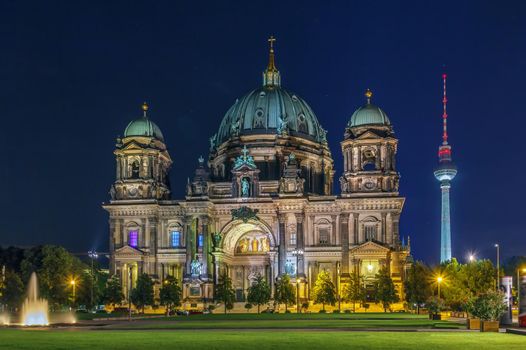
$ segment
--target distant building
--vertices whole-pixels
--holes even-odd
[[[147,113],[146,104],[142,116],[129,124],[122,139],[118,139],[114,153],[116,158],[116,179],[111,188],[111,201],[103,206],[110,214],[110,270],[121,277],[125,289],[134,284],[138,273],[144,272],[161,282],[167,275],[174,275],[183,285],[184,297],[197,302],[213,297],[213,285],[223,273],[232,279],[238,301],[244,301],[249,286],[258,274],[264,276],[272,286],[282,274],[290,274],[294,283],[300,282],[300,298],[306,301],[320,271],[329,270],[336,286],[344,282],[354,273],[362,275],[368,288],[372,288],[375,275],[382,266],[388,268],[400,293],[411,248],[400,241],[399,222],[405,198],[399,196],[399,174],[396,167],[397,141],[390,120],[383,110],[371,103],[372,92],[366,91],[366,103],[354,112],[344,129],[344,136],[341,145],[344,161],[344,172],[339,178],[341,195],[333,194],[334,169],[332,155],[328,147],[326,133],[309,105],[296,94],[281,87],[281,75],[276,67],[271,39],[269,63],[263,74],[263,84],[237,100],[226,113],[217,132],[210,139],[210,153],[207,160],[199,158],[193,179],[188,179],[185,199],[172,199],[168,177],[172,159],[168,152],[163,134]]]

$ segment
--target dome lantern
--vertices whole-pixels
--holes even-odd
[[[266,69],[263,73],[263,86],[281,86],[281,80],[280,73],[275,64],[275,56],[274,49],[273,45],[276,40],[272,35],[268,40],[269,44],[269,61],[268,65]]]

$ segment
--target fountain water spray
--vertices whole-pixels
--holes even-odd
[[[27,297],[24,302],[22,308],[22,324],[28,326],[32,326],[36,325],[45,326],[49,325],[48,310],[48,301],[44,299],[40,299],[38,296],[38,286],[37,277],[34,271],[31,276],[29,281],[27,293]]]

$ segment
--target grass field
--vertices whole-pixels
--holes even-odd
[[[55,330],[51,331],[1,329],[0,334],[0,348],[13,350],[22,349],[38,350],[59,349],[109,349],[122,350],[139,349],[143,350],[154,349],[226,349],[230,350],[255,348],[259,350],[272,349],[340,349],[344,348],[361,349],[431,349],[435,350],[446,349],[478,350],[485,349],[524,349],[526,345],[526,338],[523,336],[493,333],[439,332],[358,332],[280,331],[245,331],[241,332],[223,331],[62,331]]]
[[[367,314],[241,314],[224,315],[220,314],[206,315],[194,315],[187,317],[164,317],[129,323],[125,322],[118,325],[118,328],[153,329],[282,329],[319,329],[372,328],[417,328],[421,329],[438,328],[445,328],[458,329],[465,328],[464,324],[445,321],[430,321],[427,316],[420,316],[408,314],[367,313]]]

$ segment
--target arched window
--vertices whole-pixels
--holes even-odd
[[[204,240],[203,233],[199,233],[198,236],[198,247],[201,248],[203,247],[203,242]]]
[[[131,169],[131,178],[134,179],[138,179],[140,174],[140,166],[138,161],[136,160],[132,162]]]
[[[132,247],[137,248],[138,244],[138,230],[130,230],[128,236],[128,245]]]
[[[181,244],[181,236],[180,231],[172,231],[171,234],[171,246],[175,248],[175,247],[179,247]]]
[[[265,126],[264,112],[263,111],[261,108],[258,108],[255,113],[254,118],[253,124],[253,128],[264,128]]]
[[[366,224],[364,227],[365,233],[365,237],[367,241],[373,240],[377,238],[377,225],[375,224]]]
[[[307,134],[309,133],[307,122],[305,116],[302,114],[300,114],[297,119],[298,128],[298,132],[304,133]]]

